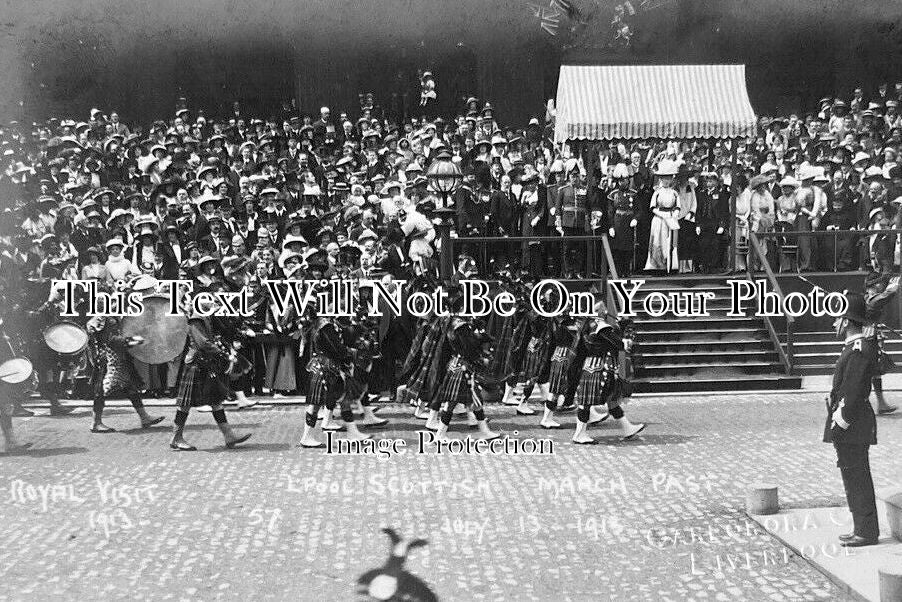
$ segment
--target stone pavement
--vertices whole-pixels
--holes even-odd
[[[831,446],[819,442],[824,404],[819,393],[636,398],[627,405],[627,416],[650,424],[641,439],[623,444],[608,436],[597,446],[569,445],[574,415],[563,415],[566,430],[551,432],[537,428],[538,418],[514,417],[512,408],[488,407],[493,426],[518,437],[552,437],[553,455],[414,455],[333,455],[295,448],[303,425],[303,407],[280,406],[229,414],[235,427],[255,433],[244,449],[225,450],[210,414],[192,413],[186,435],[201,451],[181,454],[168,450],[168,428],[140,431],[131,409],[113,409],[107,424],[123,430],[109,435],[91,435],[87,407],[68,417],[15,419],[21,439],[36,442],[29,454],[0,457],[0,600],[354,600],[356,577],[386,561],[390,543],[379,528],[392,525],[403,537],[428,539],[428,546],[412,550],[405,568],[427,582],[442,600],[847,600],[845,594],[743,514],[745,484],[760,481],[779,483],[783,507],[840,506],[843,489]],[[879,418],[879,441],[872,458],[877,488],[902,482],[902,417]],[[387,406],[379,413],[393,420],[380,436],[404,438],[413,449],[420,425],[403,406]]]

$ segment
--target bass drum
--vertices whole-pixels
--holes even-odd
[[[140,315],[122,317],[121,334],[126,337],[141,336],[145,343],[127,348],[128,352],[135,358],[147,364],[163,364],[175,359],[183,352],[187,338],[188,328],[187,316],[181,315],[169,315],[170,300],[164,296],[151,295],[143,297],[144,311]]]
[[[84,351],[88,344],[88,334],[85,329],[74,323],[63,321],[52,325],[46,328],[43,332],[43,337],[48,347],[59,355],[69,358],[73,357]]]
[[[33,366],[30,360],[26,358],[12,358],[0,363],[0,381],[12,384],[19,384],[24,382],[30,378],[33,372]]]

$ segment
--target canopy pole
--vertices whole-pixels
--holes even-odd
[[[737,191],[737,175],[736,170],[738,142],[736,138],[730,139],[731,149],[730,157],[731,173],[730,198],[730,257],[729,264],[730,274],[735,273],[736,263],[736,248],[737,244],[736,237],[736,213]]]

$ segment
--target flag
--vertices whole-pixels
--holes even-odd
[[[572,0],[551,0],[550,8],[554,8],[558,9],[568,16],[568,18],[573,19],[576,17],[577,13],[576,7],[574,5]]]
[[[560,23],[560,13],[556,10],[547,8],[542,10],[541,24],[541,28],[552,36],[556,36],[557,29]]]

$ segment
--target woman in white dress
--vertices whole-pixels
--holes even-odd
[[[676,162],[665,159],[659,162],[655,175],[659,178],[659,185],[653,193],[650,204],[653,215],[650,230],[649,249],[645,270],[661,270],[668,272],[679,268],[679,262],[677,250],[679,224],[678,220],[680,211],[678,192],[672,187],[673,180],[678,170]]]

